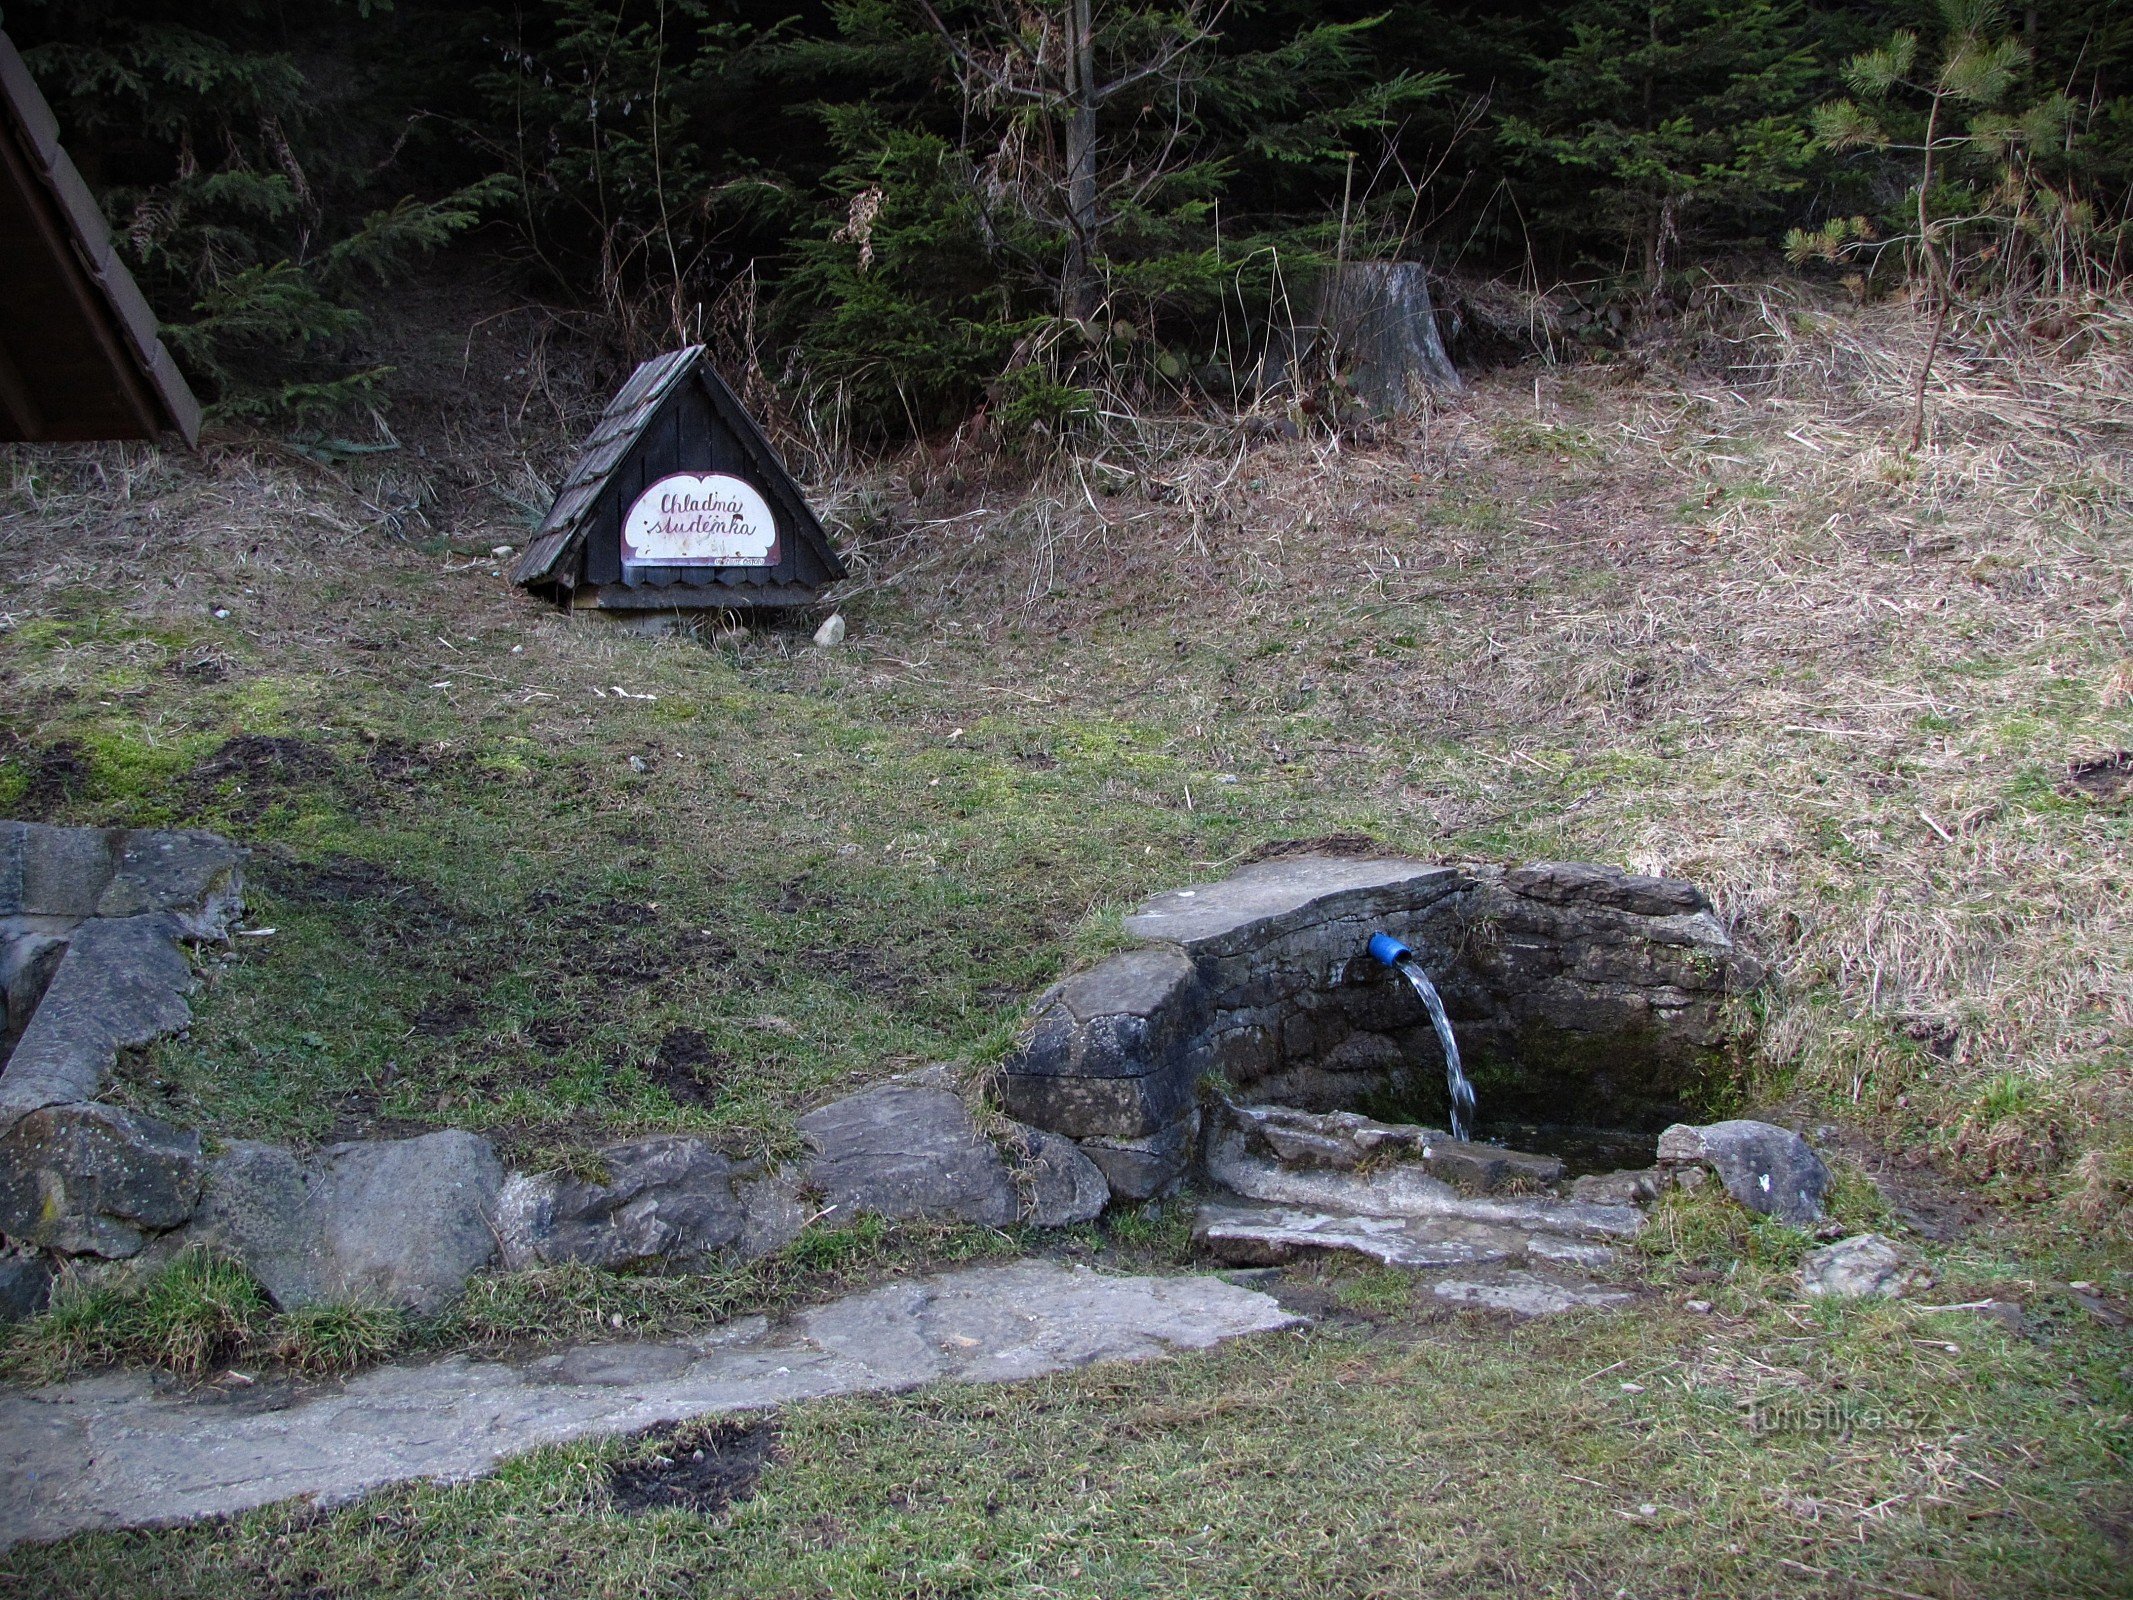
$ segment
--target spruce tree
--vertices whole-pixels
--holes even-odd
[[[837,38],[794,45],[786,61],[798,79],[869,86],[821,111],[844,158],[830,176],[834,205],[803,242],[785,300],[786,324],[808,369],[845,383],[864,420],[876,426],[934,426],[989,396],[1010,431],[1069,426],[1106,392],[1170,393],[1222,370],[1218,315],[1226,302],[1262,324],[1281,271],[1302,275],[1332,250],[1337,230],[1335,198],[1355,156],[1398,138],[1402,114],[1439,91],[1443,78],[1398,71],[1376,76],[1363,43],[1372,22],[1314,22],[1252,48],[1232,45],[1211,10],[1072,0],[1016,11],[984,1],[850,0],[837,8]]]
[[[19,0],[9,8],[9,28],[60,121],[62,138],[99,199],[131,268],[164,321],[164,335],[219,417],[312,430],[378,401],[384,369],[360,360],[358,293],[473,226],[501,191],[495,180],[461,184],[433,199],[379,192],[378,177],[406,149],[408,108],[388,74],[364,70],[369,39],[389,26],[383,7],[305,19],[309,28],[291,31],[275,8],[248,0],[202,0],[177,10],[150,0]],[[324,91],[315,73],[322,62],[347,75],[338,94]]]
[[[1524,105],[1503,117],[1499,135],[1507,166],[1518,179],[1528,218],[1605,269],[1637,272],[1655,294],[1690,256],[1711,246],[1768,237],[1805,181],[1814,153],[1804,116],[1823,80],[1802,7],[1790,0],[1580,0],[1556,11],[1561,40],[1531,62],[1536,79]],[[1617,250],[1611,261],[1593,248],[1607,243]]]

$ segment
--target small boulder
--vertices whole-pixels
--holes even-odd
[[[64,1253],[123,1258],[139,1253],[152,1234],[178,1227],[192,1215],[203,1179],[200,1136],[113,1106],[93,1102],[42,1107],[23,1116],[0,1137],[0,1233],[13,1240]]]
[[[847,636],[847,625],[842,615],[834,613],[819,626],[812,640],[818,648],[825,650],[833,649],[842,644]]]
[[[468,1277],[489,1263],[496,1251],[490,1223],[504,1175],[489,1140],[460,1130],[446,1130],[412,1139],[338,1145],[327,1150],[330,1178],[323,1230],[339,1296],[370,1298],[420,1314],[437,1310],[459,1295]]]
[[[1804,1292],[1811,1297],[1849,1300],[1877,1296],[1897,1296],[1932,1286],[1932,1276],[1915,1252],[1881,1234],[1859,1234],[1809,1253],[1802,1264],[1801,1279]]]
[[[187,1240],[223,1248],[240,1258],[280,1308],[355,1300],[427,1315],[447,1305],[497,1252],[492,1222],[504,1178],[490,1141],[455,1129],[410,1139],[340,1144],[307,1161],[275,1146],[237,1144],[215,1161],[195,1226]]]
[[[1018,1124],[1015,1137],[1023,1152],[1014,1176],[1023,1193],[1023,1221],[1042,1227],[1061,1227],[1094,1220],[1102,1213],[1110,1200],[1110,1189],[1102,1171],[1068,1138],[1043,1130]]]
[[[893,1081],[817,1108],[798,1119],[798,1130],[814,1153],[804,1170],[804,1182],[822,1192],[837,1223],[868,1212],[892,1219],[939,1217],[998,1227],[1016,1221],[1021,1209],[1015,1186],[998,1149],[979,1133],[962,1098],[947,1088]]]
[[[200,942],[225,939],[230,922],[242,912],[242,866],[248,851],[212,833],[187,830],[130,830],[115,837],[113,853],[113,874],[96,902],[95,914],[102,918],[124,918],[154,913],[170,914],[185,939]]]
[[[1706,1165],[1713,1170],[1735,1200],[1752,1210],[1800,1228],[1822,1219],[1822,1201],[1830,1180],[1827,1167],[1803,1137],[1789,1130],[1753,1120],[1730,1120],[1703,1126],[1676,1123],[1662,1131],[1656,1153],[1661,1166]]]
[[[603,1176],[595,1181],[550,1174],[513,1174],[498,1200],[497,1229],[504,1265],[512,1269],[571,1261],[611,1270],[656,1262],[699,1264],[740,1243],[746,1222],[732,1164],[704,1139],[662,1135],[610,1146],[597,1153]]]
[[[1647,1205],[1658,1199],[1670,1182],[1665,1169],[1655,1167],[1647,1169],[1625,1169],[1579,1176],[1571,1181],[1567,1192],[1572,1199],[1595,1204],[1618,1205]],[[1705,1177],[1700,1168],[1694,1171],[1699,1183]]]
[[[43,1310],[48,1304],[53,1275],[49,1262],[41,1255],[30,1251],[10,1250],[0,1254],[0,1324],[23,1320]]]
[[[1183,1179],[1191,1164],[1202,1121],[1199,1107],[1189,1105],[1183,1114],[1154,1135],[1142,1138],[1089,1137],[1078,1140],[1079,1149],[1100,1169],[1114,1196],[1131,1201],[1144,1201],[1170,1192]]]

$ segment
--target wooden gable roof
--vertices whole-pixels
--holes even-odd
[[[613,581],[601,565],[614,557],[604,549],[645,472],[631,473],[632,458],[678,448],[662,438],[663,427],[693,402],[707,403],[713,423],[725,433],[740,459],[730,462],[761,488],[789,538],[789,548],[776,569],[742,569],[654,574],[648,582],[661,589],[678,582],[691,586],[816,587],[847,575],[819,521],[774,450],[714,368],[705,347],[696,344],[642,363],[611,401],[571,467],[550,508],[511,575],[517,585],[572,587]],[[595,533],[601,536],[602,549],[586,550]],[[706,461],[682,464],[698,468],[729,464]]]
[[[59,142],[57,121],[11,41],[0,32],[0,441],[154,439],[171,430],[194,443],[201,420],[200,406],[158,336],[155,317],[117,253],[97,202]]]

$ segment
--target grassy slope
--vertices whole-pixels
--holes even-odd
[[[613,1467],[687,1453],[690,1438],[546,1449],[475,1485],[397,1489],[328,1513],[287,1506],[177,1532],[87,1537],[0,1557],[0,1593],[97,1596],[891,1596],[1273,1596],[2104,1595],[2124,1592],[2123,1400],[2096,1406],[2123,1354],[2072,1304],[1974,1257],[1943,1264],[1949,1300],[1990,1288],[2026,1295],[2033,1321],[2023,1338],[1972,1312],[1888,1306],[1812,1312],[1773,1305],[1783,1281],[1754,1268],[1698,1291],[1717,1302],[1708,1315],[1685,1310],[1677,1289],[1629,1314],[1527,1325],[1413,1308],[1397,1274],[1333,1279],[1319,1328],[1137,1369],[1106,1368],[1005,1388],[952,1388],[794,1407],[754,1497],[720,1515],[618,1513],[608,1494]],[[1853,1425],[1757,1427],[1788,1403]]]
[[[517,602],[476,553],[523,537],[511,507],[561,431],[411,417],[409,452],[342,473],[230,451],[197,466],[119,450],[16,452],[7,457],[4,812],[71,821],[202,822],[254,844],[260,938],[220,967],[192,1034],[127,1073],[125,1097],[219,1131],[316,1138],[452,1123],[493,1128],[522,1158],[638,1126],[705,1128],[739,1148],[784,1145],[794,1110],[900,1064],[997,1053],[1030,986],[1107,940],[1110,915],[1148,889],[1213,872],[1264,838],[1360,829],[1426,854],[1614,859],[1702,880],[1785,975],[1767,1009],[1764,1095],[1791,1091],[2012,1207],[1943,1264],[1950,1295],[2005,1282],[2046,1318],[2038,1344],[1960,1329],[1944,1362],[1906,1311],[1809,1318],[1751,1272],[1722,1339],[1672,1309],[1512,1336],[1488,1323],[1411,1321],[1029,1388],[806,1409],[733,1529],[623,1522],[600,1512],[586,1450],[539,1457],[476,1489],[403,1493],[311,1525],[78,1542],[16,1569],[127,1594],[173,1561],[200,1593],[290,1591],[443,1593],[454,1562],[500,1593],[530,1570],[553,1592],[1211,1593],[1816,1591],[1824,1567],[1931,1594],[2106,1589],[2127,1381],[2050,1278],[2122,1279],[2127,1178],[2126,814],[2057,791],[2067,759],[2128,744],[2123,460],[1988,398],[1944,404],[1940,451],[1910,463],[1884,444],[1897,397],[1852,332],[1783,325],[1765,343],[1782,383],[1749,403],[1719,385],[1521,373],[1377,447],[1156,450],[1135,475],[1086,463],[1049,495],[920,458],[896,479],[826,483],[859,561],[850,646],[826,656],[778,633],[726,645],[628,639]],[[1728,1409],[1750,1377],[1595,1391],[1585,1377],[1624,1357],[1672,1373],[1797,1371],[1810,1392],[1921,1396],[1924,1424],[1847,1441],[1747,1436]],[[1851,359],[1854,388],[1824,388],[1808,361]],[[1083,1471],[1058,1439],[1106,1445]]]

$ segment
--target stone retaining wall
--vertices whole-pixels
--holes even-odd
[[[1094,1219],[1110,1199],[1101,1172],[1066,1138],[1026,1125],[981,1132],[950,1068],[927,1069],[834,1101],[798,1119],[808,1156],[795,1163],[733,1162],[707,1140],[671,1134],[620,1142],[590,1153],[592,1173],[507,1172],[488,1138],[454,1129],[307,1151],[240,1140],[211,1149],[199,1134],[97,1099],[120,1053],[186,1027],[192,968],[183,943],[224,937],[242,908],[242,848],[207,833],[57,828],[0,822],[0,1046],[11,1046],[0,1075],[0,1320],[33,1313],[42,1302],[56,1262],[85,1257],[155,1264],[200,1247],[240,1260],[280,1308],[353,1300],[431,1314],[459,1295],[469,1276],[501,1258],[507,1268],[573,1262],[620,1270],[690,1270],[779,1250],[815,1219],[938,1217],[991,1225],[1061,1226]]]
[[[1367,956],[1369,935],[1386,930],[1409,945],[1438,983],[1477,1078],[1499,1111],[1527,1102],[1555,1113],[1545,1120],[1671,1121],[1715,1070],[1724,996],[1760,978],[1692,885],[1579,864],[1545,863],[1518,868],[1308,855],[1261,861],[1223,881],[1154,895],[1124,925],[1141,946],[1063,980],[1039,998],[1023,1044],[1004,1066],[999,1088],[1009,1114],[1078,1141],[1120,1195],[1142,1199],[1175,1182],[1191,1162],[1202,1080],[1217,1079],[1239,1098],[1325,1111],[1431,1091],[1442,1064],[1428,1017],[1404,979]]]
[[[1713,1063],[1725,995],[1757,977],[1694,886],[1568,863],[1509,869],[1311,855],[1263,861],[1221,882],[1156,895],[1125,922],[1139,946],[1062,981],[1039,998],[1027,1037],[1000,1077],[1001,1099],[1021,1125],[981,1132],[947,1068],[890,1081],[810,1112],[798,1125],[810,1155],[787,1166],[732,1162],[703,1140],[662,1134],[598,1151],[598,1174],[507,1173],[487,1139],[458,1130],[303,1152],[239,1142],[211,1152],[198,1134],[96,1100],[118,1056],[188,1024],[189,942],[224,937],[241,907],[243,850],[210,834],[0,825],[0,987],[11,1050],[0,1073],[0,1309],[19,1313],[41,1290],[50,1260],[78,1255],[153,1261],[198,1245],[242,1259],[281,1306],[354,1298],[431,1312],[489,1262],[686,1267],[779,1249],[811,1218],[879,1214],[1057,1226],[1094,1218],[1113,1195],[1146,1199],[1176,1182],[1197,1154],[1202,1083],[1216,1079],[1237,1099],[1332,1110],[1434,1082],[1441,1063],[1420,1001],[1364,948],[1376,930],[1401,937],[1438,979],[1486,1098],[1503,1107],[1525,1092],[1563,1114],[1599,1106],[1668,1118]]]

